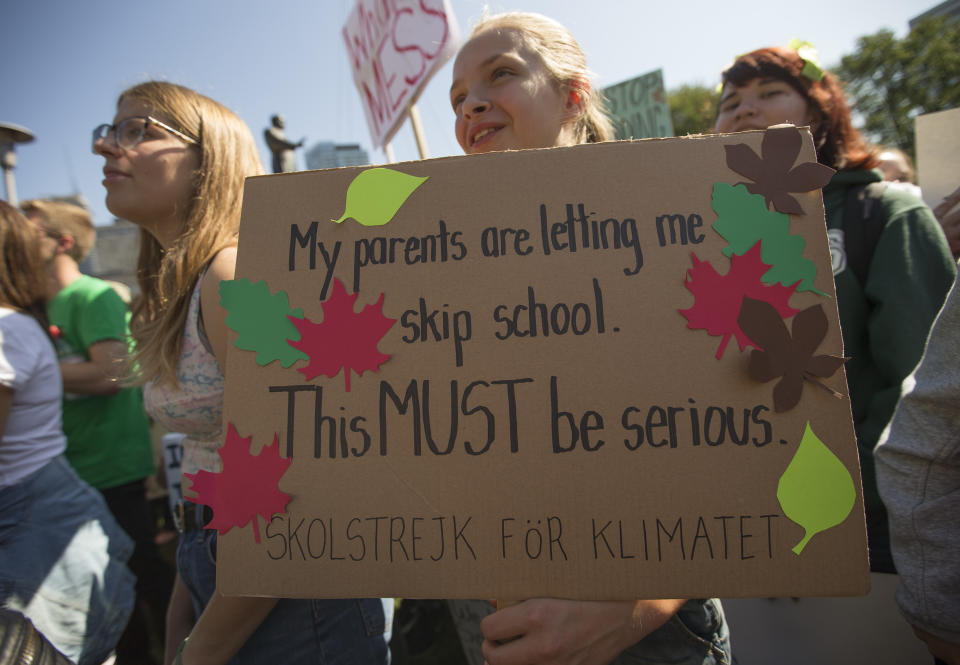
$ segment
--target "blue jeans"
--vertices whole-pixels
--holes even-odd
[[[669,621],[635,645],[622,652],[612,665],[729,665],[732,661],[729,633],[720,601],[716,598],[703,600],[688,600]]]
[[[125,565],[133,549],[132,542],[116,523],[100,494],[81,480],[61,455],[15,485],[0,488],[0,604],[23,612],[55,647],[80,665],[97,665],[108,658],[126,625],[134,603],[134,578]]]
[[[394,602],[390,599],[281,599],[230,662],[234,665],[383,665],[390,663],[388,647]],[[180,575],[191,595],[196,615],[200,614],[215,590],[216,530],[194,529],[182,534],[177,553],[177,564]]]

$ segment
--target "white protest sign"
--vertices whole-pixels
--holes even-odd
[[[181,433],[165,433],[162,438],[162,444],[164,468],[168,493],[168,501],[171,513],[176,514],[176,505],[183,501],[182,484],[181,480],[182,474],[181,466],[183,449],[182,444],[185,435]]]
[[[355,83],[362,101],[373,143],[377,147],[385,146],[402,123],[405,112],[416,99],[430,78],[457,50],[460,32],[448,0],[357,0],[342,30]]]
[[[943,111],[921,115],[916,118],[916,152],[918,172],[918,183],[922,189],[924,201],[933,209],[960,185],[957,176],[957,166],[960,162],[958,156],[960,149],[960,109],[951,109]]]

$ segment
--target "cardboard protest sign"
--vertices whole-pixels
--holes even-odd
[[[664,86],[662,70],[658,69],[635,78],[604,88],[604,94],[607,98],[611,117],[614,123],[616,139],[633,139],[675,136]]]
[[[395,0],[388,2],[373,0],[357,0],[342,30],[342,34],[348,53],[355,84],[361,97],[373,144],[380,148],[388,143],[401,124],[408,107],[415,101],[430,78],[457,50],[459,38],[458,27],[448,0]]]
[[[201,479],[200,501],[211,504],[219,533],[218,589],[227,594],[309,597],[380,596],[470,598],[557,597],[595,599],[764,595],[852,595],[866,592],[868,579],[860,474],[842,360],[843,352],[819,190],[832,171],[817,164],[809,133],[791,127],[724,136],[612,143],[409,162],[386,168],[351,168],[250,178],[245,187],[237,276],[219,288],[232,334],[227,366],[225,470]]]

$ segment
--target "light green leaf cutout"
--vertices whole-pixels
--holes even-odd
[[[303,319],[302,309],[290,309],[287,295],[283,290],[272,295],[265,281],[252,282],[248,279],[221,281],[219,287],[220,303],[228,312],[225,322],[228,327],[238,333],[235,343],[236,348],[257,352],[256,362],[262,366],[278,359],[283,367],[289,367],[298,360],[307,359],[307,355],[287,344],[287,340],[300,341],[300,333],[288,317]]]
[[[816,265],[809,259],[802,257],[806,242],[803,236],[789,234],[789,215],[769,210],[763,195],[749,193],[744,185],[733,186],[725,183],[715,183],[711,205],[719,217],[712,227],[730,244],[722,250],[724,256],[743,255],[762,239],[761,258],[770,268],[761,278],[766,285],[778,283],[788,287],[798,282],[797,291],[812,291],[821,295],[827,295],[814,287],[813,282],[816,275]]]
[[[364,171],[357,175],[348,187],[344,214],[334,222],[339,223],[351,218],[365,226],[380,226],[389,223],[407,199],[427,178],[413,176],[387,168],[375,167]]]
[[[854,481],[849,471],[830,449],[814,433],[808,420],[797,452],[778,482],[777,496],[784,513],[787,517],[805,529],[805,536],[792,550],[798,556],[813,536],[843,522],[852,511],[856,496]]]

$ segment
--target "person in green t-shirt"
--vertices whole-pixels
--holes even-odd
[[[156,663],[150,652],[150,632],[159,638],[164,634],[163,618],[173,579],[173,569],[160,556],[155,543],[155,520],[146,496],[145,479],[155,473],[148,420],[143,407],[141,389],[122,384],[129,343],[129,311],[125,302],[107,282],[81,273],[78,265],[91,249],[96,235],[88,211],[77,205],[56,201],[32,200],[21,205],[28,217],[43,233],[41,245],[47,268],[47,312],[59,358],[64,387],[63,428],[68,441],[65,455],[80,477],[102,493],[116,519],[135,542],[135,550],[128,565],[137,577],[137,607],[116,650],[121,662]],[[144,617],[151,617],[155,626],[149,628]]]

